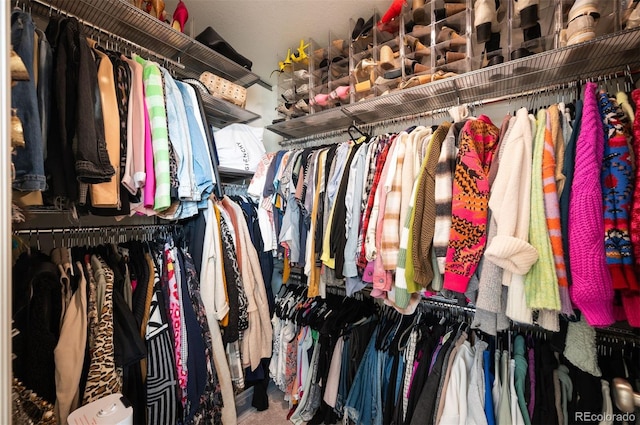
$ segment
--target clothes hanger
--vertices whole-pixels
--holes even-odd
[[[349,135],[351,140],[355,141],[361,137],[354,137],[354,136],[351,131],[353,130],[354,131],[360,134],[360,136],[366,137],[365,138],[365,142],[369,141],[371,137],[368,133],[364,132],[360,129],[354,123],[349,126],[349,127],[347,131]]]

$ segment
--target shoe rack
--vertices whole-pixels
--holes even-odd
[[[273,124],[266,128],[287,139],[307,138],[314,135],[344,130],[351,124],[365,124],[448,109],[459,104],[479,104],[499,98],[515,97],[530,92],[570,85],[575,82],[626,70],[637,71],[640,66],[640,29],[625,27],[625,11],[634,4],[629,0],[602,0],[598,2],[598,17],[593,26],[573,28],[569,25],[573,7],[589,2],[582,0],[517,0],[501,0],[497,10],[495,0],[407,0],[400,15],[382,28],[375,24],[368,36],[351,40],[349,50],[350,97],[348,102],[340,102],[328,108],[312,108],[308,115]],[[349,34],[358,22],[350,20]],[[379,13],[373,11],[375,22],[379,21]],[[525,9],[535,4],[538,10]]]
[[[29,5],[34,16],[48,17],[52,12],[75,17],[105,37],[117,43],[132,47],[143,55],[148,52],[152,57],[156,54],[169,60],[171,67],[179,77],[197,79],[202,72],[209,71],[243,87],[248,87],[257,83],[265,86],[257,74],[255,74],[165,23],[135,7],[126,0],[30,0]],[[248,123],[260,118],[259,115],[218,98],[203,94],[203,106],[211,124],[217,127],[223,127],[232,123]]]

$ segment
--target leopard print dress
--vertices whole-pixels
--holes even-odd
[[[114,354],[114,333],[113,310],[113,292],[114,276],[113,272],[106,264],[102,258],[97,257],[102,267],[106,282],[104,302],[101,309],[101,313],[97,328],[95,342],[90,354],[90,363],[87,381],[83,398],[84,404],[95,401],[107,395],[120,392],[122,387],[122,379],[116,368]]]

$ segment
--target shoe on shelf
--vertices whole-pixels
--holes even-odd
[[[276,111],[281,114],[286,116],[286,117],[290,118],[292,117],[294,113],[293,109],[290,104],[286,103],[282,104],[280,104],[276,107]]]
[[[466,46],[467,42],[467,38],[458,34],[455,30],[447,26],[443,26],[439,32],[436,38],[436,43],[438,44],[448,42],[446,48],[458,48],[462,46]]]
[[[216,32],[213,28],[209,26],[198,35],[195,39],[206,46],[226,57],[232,61],[245,68],[251,71],[252,65],[252,61],[251,61],[240,54]]]
[[[622,24],[623,28],[627,29],[634,28],[640,26],[640,0],[634,0],[629,2],[628,6],[624,12],[622,19]]]
[[[420,74],[426,72],[430,70],[430,66],[423,64],[417,60],[405,59],[405,74],[409,75],[414,74]]]
[[[482,66],[483,68],[488,67],[495,65],[500,64],[504,62],[504,56],[499,54],[493,56]]]
[[[396,67],[394,57],[394,53],[391,47],[387,45],[383,45],[381,48],[379,53],[380,57],[379,65],[381,69],[387,71]]]
[[[295,90],[292,88],[288,88],[281,94],[282,98],[286,101],[284,102],[290,102],[294,101],[295,97]]]
[[[461,52],[447,51],[445,55],[446,64],[450,64],[457,61],[465,59],[467,57],[466,53]]]
[[[484,43],[490,40],[492,33],[496,33],[500,31],[497,15],[495,0],[475,0],[474,7],[474,25],[476,32],[476,39],[478,43]]]
[[[412,11],[422,7],[425,6],[425,0],[412,0],[412,5],[411,9]]]
[[[346,85],[344,86],[340,86],[333,90],[329,95],[330,99],[337,101],[340,100],[345,100],[348,98],[351,91],[350,86]]]
[[[404,42],[405,46],[409,47],[409,48],[416,58],[419,57],[429,56],[431,53],[430,48],[422,43],[419,38],[408,35],[404,35]]]
[[[298,80],[307,81],[309,78],[309,74],[308,70],[304,69],[300,69],[293,72],[293,75],[296,80]]]
[[[177,30],[184,33],[184,28],[189,16],[188,11],[183,1],[180,0],[173,14],[173,18],[172,27]]]
[[[569,23],[580,16],[589,15],[593,17],[597,21],[600,17],[598,6],[599,0],[576,0],[575,2],[569,11],[568,18]]]
[[[307,103],[306,99],[299,99],[293,106],[294,109],[304,114],[308,114],[310,112],[309,108],[309,104]]]
[[[457,76],[458,74],[454,72],[446,72],[442,70],[437,70],[432,76],[432,80],[435,81]]]
[[[539,4],[539,0],[514,0],[515,4],[515,12],[517,16],[520,16],[521,28],[525,29],[534,26],[539,20],[538,12]]]
[[[523,32],[524,42],[529,41],[541,38],[542,36],[541,31],[541,27],[539,22],[537,22],[534,26],[524,29],[523,28]]]
[[[300,42],[298,49],[297,47],[297,52],[295,53],[291,56],[291,60],[295,63],[299,63],[303,61],[309,57],[305,51],[305,49],[309,47],[310,44],[306,44],[304,43],[304,39],[301,39]]]
[[[566,32],[567,42],[567,46],[573,45],[591,40],[596,37],[595,29],[596,25],[596,19],[591,15],[581,15],[569,22]]]
[[[424,5],[419,7],[414,7],[412,10],[412,14],[414,25],[429,25],[431,22],[431,4]]]
[[[433,81],[433,75],[431,74],[422,75],[414,76],[403,82],[399,85],[399,89],[406,89],[428,83]]]
[[[533,53],[527,49],[525,48],[519,48],[511,52],[511,60],[521,59],[522,58],[533,55]]]
[[[353,42],[361,38],[367,37],[370,31],[372,30],[374,21],[374,16],[372,16],[365,22],[363,18],[359,18],[355,25],[351,35]],[[362,24],[359,23],[362,21]]]
[[[403,5],[405,4],[405,0],[393,0],[392,3],[387,10],[380,20],[378,24],[379,27],[382,27],[390,22],[395,18],[399,16],[402,10]]]
[[[289,47],[287,54],[287,55],[284,61],[279,61],[278,66],[279,66],[279,70],[280,72],[284,72],[289,70],[291,65],[293,64],[291,52],[291,50]]]
[[[362,29],[364,25],[364,19],[361,17],[359,17],[356,22],[352,31],[351,36],[351,40],[354,41],[358,38],[362,31]]]
[[[12,81],[29,81],[30,77],[27,69],[24,63],[19,55],[12,49],[11,51],[10,62],[11,77]]]
[[[500,49],[501,34],[498,32],[494,33],[491,33],[491,37],[490,38],[485,44],[485,50],[489,53]]]
[[[330,103],[331,99],[329,95],[329,94],[324,93],[320,93],[315,95],[313,99],[310,100],[310,105],[313,106],[328,106]]]
[[[628,29],[635,28],[640,26],[640,2],[638,2],[636,6],[633,10],[629,15],[626,21],[626,27],[624,28]]]
[[[436,21],[440,21],[457,14],[466,10],[466,5],[463,3],[445,3],[443,8],[436,9],[434,12]]]

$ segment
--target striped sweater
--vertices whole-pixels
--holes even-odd
[[[411,292],[418,291],[417,286],[412,281],[422,287],[427,287],[431,282],[434,275],[431,258],[431,252],[434,241],[434,234],[437,210],[435,199],[436,174],[443,143],[452,125],[448,122],[443,122],[434,133],[425,158],[426,163],[423,173],[420,178],[420,184],[417,190],[412,222],[412,232],[410,232],[411,244],[411,252],[414,268],[414,274],[413,279],[407,279],[408,287]]]
[[[559,311],[561,307],[554,258],[549,235],[549,230],[545,213],[545,201],[543,179],[544,174],[543,167],[545,148],[546,118],[547,110],[539,110],[536,119],[536,134],[534,140],[534,146],[532,170],[530,227],[529,234],[529,242],[536,248],[539,256],[538,260],[531,268],[525,277],[525,293],[528,307],[534,309],[545,309]],[[552,179],[556,163],[552,163],[547,173]],[[558,231],[559,229],[559,212],[558,214]],[[554,151],[551,146],[549,150]]]
[[[557,161],[558,145],[564,145],[560,127],[560,113],[556,104],[547,109],[545,132],[545,142],[542,166],[542,171],[545,212],[550,241],[552,249],[559,289],[559,293],[562,313],[569,316],[574,314],[570,300],[566,267],[564,260],[559,203],[559,191],[560,185],[564,184],[564,177],[558,182],[557,175]]]
[[[451,225],[451,208],[452,200],[453,178],[458,150],[457,143],[459,133],[468,120],[453,124],[450,128],[442,144],[436,168],[434,195],[436,210],[433,241],[433,246],[438,266],[438,272],[443,275],[445,271],[445,262],[449,240]]]
[[[159,211],[166,209],[171,205],[170,190],[169,147],[169,141],[167,119],[163,85],[161,72],[157,64],[134,55],[134,59],[140,63],[143,67],[143,79],[145,91],[145,98],[151,126],[151,134],[154,160],[155,180],[156,184],[155,193],[154,210]]]

